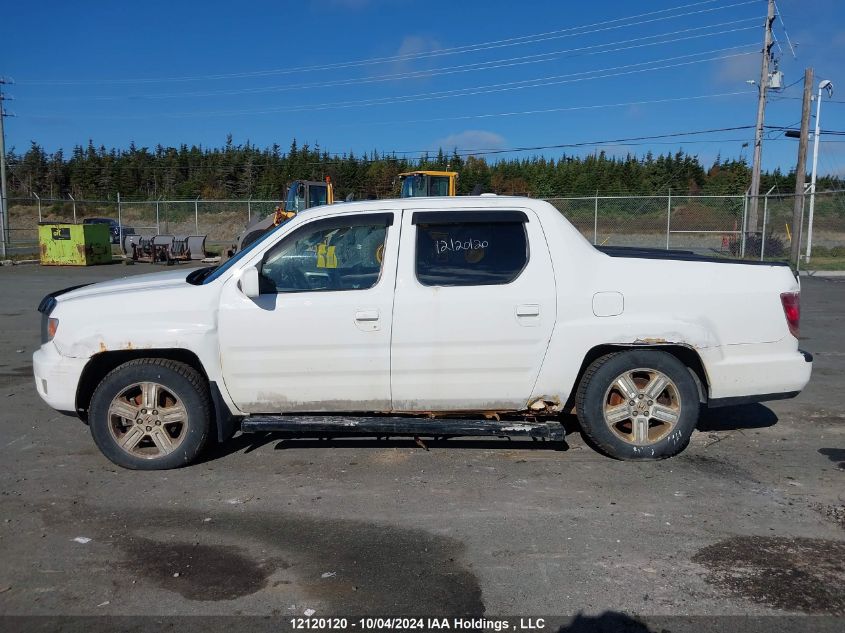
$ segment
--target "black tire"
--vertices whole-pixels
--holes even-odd
[[[91,399],[88,418],[93,439],[103,454],[112,462],[125,468],[140,470],[153,470],[177,468],[191,463],[202,451],[208,440],[211,428],[211,406],[207,383],[202,375],[190,366],[183,363],[165,359],[150,358],[133,360],[119,366],[108,374],[97,387]],[[155,383],[161,387],[163,394],[174,394],[187,413],[185,427],[178,438],[178,443],[171,452],[157,455],[152,454],[142,455],[127,451],[118,444],[113,422],[116,418],[109,414],[110,406],[117,397],[138,383]],[[161,452],[156,445],[152,450],[142,448],[144,444],[149,445],[153,439],[149,436],[140,438],[139,450]]]
[[[606,355],[593,362],[586,370],[579,384],[575,400],[577,416],[586,439],[596,448],[609,456],[623,460],[651,460],[664,459],[679,454],[687,445],[698,421],[700,409],[698,388],[688,368],[679,360],[669,353],[653,350],[631,350]],[[618,377],[627,372],[639,369],[647,369],[661,372],[674,383],[674,395],[678,402],[679,413],[673,425],[663,430],[664,423],[647,416],[649,426],[654,425],[655,438],[636,444],[621,438],[605,420],[605,406],[607,395]],[[623,420],[619,425],[624,429],[626,424],[630,425],[633,437],[633,422]]]

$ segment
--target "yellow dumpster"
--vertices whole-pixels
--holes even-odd
[[[41,265],[64,265],[85,266],[98,264],[111,263],[112,259],[111,242],[108,224],[77,224],[46,222],[40,222],[39,227],[39,239],[40,261]]]

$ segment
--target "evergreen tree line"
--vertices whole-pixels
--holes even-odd
[[[25,153],[10,151],[7,157],[9,198],[28,198],[34,193],[44,198],[67,198],[68,193],[78,199],[113,200],[118,191],[124,199],[282,199],[288,183],[295,179],[323,180],[328,175],[335,185],[336,197],[343,198],[350,194],[356,199],[398,196],[398,173],[415,169],[447,169],[459,172],[459,193],[468,194],[477,186],[488,192],[539,197],[609,195],[664,195],[671,190],[672,194],[742,194],[750,184],[750,167],[745,159],[716,159],[712,165],[704,166],[698,157],[681,151],[658,155],[615,157],[600,151],[586,156],[536,157],[491,160],[481,157],[443,153],[410,158],[373,152],[359,156],[352,153],[337,155],[293,141],[286,152],[278,144],[262,149],[250,143],[235,145],[230,134],[223,148],[191,146],[143,148],[109,149],[89,143],[87,147],[75,146],[68,157],[61,149],[49,155],[34,141]],[[791,193],[794,188],[794,172],[784,174],[779,169],[762,174],[762,192],[775,185],[780,193]],[[819,190],[842,188],[842,180],[827,176],[819,179]]]

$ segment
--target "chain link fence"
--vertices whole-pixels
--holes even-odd
[[[752,227],[749,196],[717,196],[697,195],[556,197],[547,199],[592,243],[599,245],[681,249],[709,255],[763,259],[787,259],[793,239],[801,240],[801,254],[807,254],[810,219],[811,196],[805,196],[802,226],[797,237],[792,226],[794,194],[770,194],[757,197],[757,222]],[[80,223],[89,218],[109,218],[120,224],[125,231],[147,236],[159,234],[188,235],[206,235],[209,251],[218,252],[230,246],[251,220],[267,216],[280,204],[280,200],[159,200],[155,201],[46,199],[35,196],[26,199],[12,198],[8,200],[8,253],[36,252],[38,221]],[[845,190],[816,193],[812,216],[812,253],[814,257],[845,257]]]
[[[8,198],[8,228],[7,249],[11,254],[33,252],[37,250],[39,222],[83,223],[86,219],[103,218],[114,220],[124,233],[136,234],[148,237],[161,234],[171,234],[179,236],[207,235],[206,245],[212,252],[221,250],[233,244],[238,235],[253,219],[266,217],[282,202],[277,200],[155,200],[151,201],[54,199],[33,197],[28,199]]]
[[[789,258],[792,241],[798,239],[802,256],[808,253],[811,195],[804,196],[802,222],[796,236],[792,226],[795,194],[768,194],[757,197],[757,220],[753,223],[749,209],[753,205],[751,196],[716,196],[698,195],[561,197],[548,199],[588,240],[597,245],[641,247],[688,250],[700,254],[744,258],[780,260]],[[845,263],[845,190],[816,193],[813,214],[811,254],[817,258],[842,257]]]

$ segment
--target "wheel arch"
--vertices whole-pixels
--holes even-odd
[[[78,382],[75,403],[77,412],[84,421],[87,417],[87,412],[93,393],[97,386],[107,374],[119,366],[131,360],[150,358],[161,358],[185,363],[195,369],[208,381],[208,376],[196,354],[188,350],[182,349],[141,349],[139,350],[119,350],[102,352],[93,355],[85,366]]]
[[[587,368],[597,359],[608,354],[631,350],[649,350],[666,352],[674,356],[687,367],[691,374],[698,390],[700,403],[706,403],[709,396],[709,382],[705,368],[697,351],[691,346],[684,344],[673,343],[659,344],[601,344],[590,349],[585,355],[580,367],[563,411],[574,411],[576,394]]]
[[[119,366],[131,360],[160,358],[184,363],[199,372],[209,386],[212,408],[212,421],[218,441],[226,441],[234,432],[236,419],[225,402],[216,383],[210,380],[208,374],[198,356],[191,350],[180,348],[146,349],[106,351],[93,355],[85,366],[78,382],[75,402],[77,415],[86,423],[91,399],[95,389],[107,374]]]

